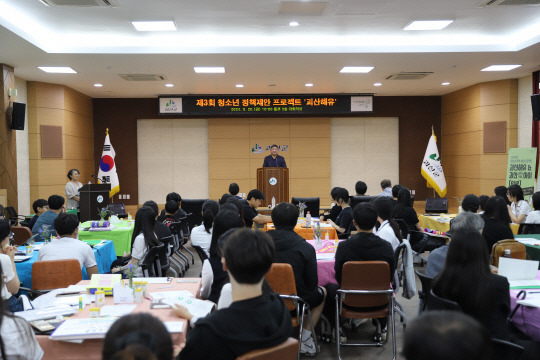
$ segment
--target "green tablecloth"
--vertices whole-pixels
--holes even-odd
[[[533,245],[525,244],[527,254],[530,260],[538,260],[540,261],[540,234],[527,234],[525,235],[517,235],[513,236],[517,239],[522,238],[531,238],[538,239],[539,241],[539,245]]]
[[[124,252],[129,253],[131,252],[131,239],[133,231],[133,224],[127,221],[123,221],[122,223],[116,225],[116,228],[111,231],[96,231],[94,232],[81,229],[91,226],[91,221],[88,221],[81,224],[79,230],[79,239],[87,241],[88,240],[95,240],[99,241],[104,240],[109,240],[113,241],[115,251],[117,256],[123,256]]]

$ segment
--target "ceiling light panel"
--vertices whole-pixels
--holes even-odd
[[[194,71],[197,73],[225,73],[225,68],[223,67],[194,67]]]
[[[131,23],[137,31],[147,32],[162,31],[176,31],[176,27],[173,21],[131,21]]]
[[[77,73],[76,71],[69,67],[53,67],[39,66],[41,67],[37,67],[41,70],[48,73],[73,73]]]
[[[340,73],[368,73],[375,67],[369,66],[344,66],[340,71]]]
[[[419,21],[414,21],[407,25],[403,30],[414,31],[439,30],[441,30],[445,28],[453,22],[453,20],[445,20],[427,21],[421,20]]]
[[[490,66],[485,68],[480,71],[508,71],[512,70],[521,66],[522,65],[492,65]]]

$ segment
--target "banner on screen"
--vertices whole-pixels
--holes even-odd
[[[536,166],[536,148],[510,148],[508,154],[508,162],[507,169],[506,186],[515,185],[519,185],[523,190],[525,200],[529,201],[530,196],[534,193]]]

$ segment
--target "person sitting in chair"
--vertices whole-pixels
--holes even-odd
[[[352,214],[352,210],[349,204],[349,194],[346,188],[338,188],[335,193],[336,206],[340,206],[342,210],[341,211],[335,222],[328,218],[328,223],[334,227],[339,234],[343,234],[347,233],[353,219]]]

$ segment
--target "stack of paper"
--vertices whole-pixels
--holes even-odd
[[[498,274],[507,278],[511,289],[534,288],[540,288],[540,280],[536,279],[538,269],[539,261],[524,260],[500,257],[499,262]]]
[[[195,298],[190,292],[183,290],[179,291],[161,292],[149,293],[156,300],[161,300],[161,302],[167,304],[171,306],[175,304],[179,304],[185,306],[192,315],[199,318],[204,317],[209,314],[212,310],[214,308],[215,304],[209,301],[205,301]]]
[[[83,319],[67,319],[51,334],[50,339],[55,340],[69,340],[92,339],[100,339],[104,338],[111,325],[118,319],[116,318],[87,318]]]

